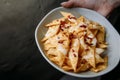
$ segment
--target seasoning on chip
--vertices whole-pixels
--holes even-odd
[[[101,71],[107,68],[108,58],[107,56],[102,56],[102,54],[107,48],[107,43],[105,40],[105,28],[101,25],[98,23],[87,19],[83,16],[81,16],[78,18],[73,15],[73,14],[66,12],[60,11],[62,12],[60,12],[63,17],[60,18],[52,21],[49,23],[45,25],[48,29],[43,39],[42,38],[42,43],[43,43],[46,56],[53,62],[60,67],[66,71],[78,72],[82,72],[90,70],[90,71],[97,72]]]

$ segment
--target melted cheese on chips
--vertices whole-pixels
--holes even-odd
[[[58,50],[65,55],[66,55],[68,50],[63,47],[63,45],[59,44],[57,47]]]
[[[45,25],[48,29],[49,30],[46,32],[45,36],[42,40],[46,54],[50,60],[66,71],[81,72],[88,70],[90,70],[94,72],[98,72],[103,70],[107,68],[107,63],[108,61],[106,57],[101,56],[107,47],[107,44],[105,40],[105,28],[101,25],[96,22],[87,19],[83,16],[78,17],[80,18],[75,17],[72,13],[66,12],[61,11],[62,16],[64,16],[51,22]]]

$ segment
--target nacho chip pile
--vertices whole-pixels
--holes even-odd
[[[108,60],[107,56],[102,56],[102,53],[106,50],[107,46],[107,44],[105,41],[105,28],[99,24],[95,22],[89,20],[82,16],[81,16],[78,18],[77,18],[73,15],[70,13],[61,11],[60,13],[64,16],[60,18],[55,20],[54,20],[46,25],[45,25],[48,29],[47,33],[46,33],[44,38],[42,40],[44,46],[45,52],[45,53],[49,59],[63,69],[67,71],[77,72],[81,72],[90,70],[94,72],[98,72],[104,70],[107,66]]]

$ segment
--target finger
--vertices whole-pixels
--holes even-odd
[[[104,16],[104,17],[109,16],[107,15],[111,12],[108,10],[98,10],[97,12]]]
[[[73,2],[74,4],[73,0],[70,0],[66,2],[62,2],[61,5],[64,7],[68,7],[66,8],[70,7],[73,7]]]
[[[113,6],[112,8],[109,4],[104,4],[104,5],[97,9],[97,12],[106,17],[107,15],[108,17],[109,13],[113,10]]]
[[[84,7],[85,5],[85,0],[69,0],[69,1],[61,3],[62,6],[65,7],[69,8],[72,7]]]

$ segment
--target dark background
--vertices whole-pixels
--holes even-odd
[[[0,0],[0,80],[59,80],[64,74],[58,71],[49,65],[41,55],[36,45],[35,40],[34,34],[36,26],[45,15],[51,10],[61,5],[60,4],[60,3],[65,0]],[[115,27],[118,31],[119,33],[120,31],[120,8],[116,8],[111,14],[108,19]],[[107,74],[102,77],[102,80],[120,80],[119,78],[120,70],[120,64],[119,64],[116,69],[115,69],[111,72]]]

